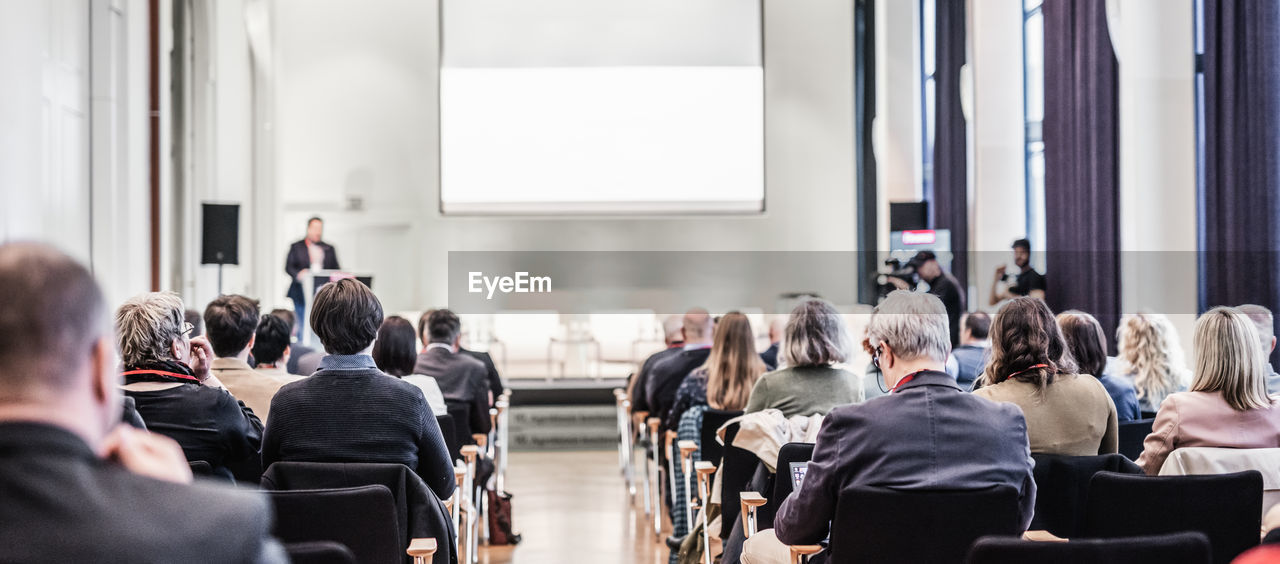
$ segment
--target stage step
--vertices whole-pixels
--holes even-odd
[[[509,410],[511,451],[596,450],[616,449],[618,443],[616,411],[615,405],[516,405]]]

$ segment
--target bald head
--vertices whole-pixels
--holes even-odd
[[[1262,345],[1264,354],[1269,356],[1274,348],[1276,343],[1274,331],[1274,320],[1272,312],[1267,308],[1263,306],[1254,304],[1247,304],[1236,307],[1240,312],[1244,314],[1254,323],[1260,338]]]
[[[31,243],[0,244],[0,329],[0,403],[25,400],[71,386],[76,378],[83,376],[95,344],[110,333],[103,295],[87,269],[53,247]]]
[[[685,344],[710,343],[712,339],[714,324],[713,318],[706,309],[696,307],[687,311],[683,317],[682,325]]]
[[[683,327],[683,320],[681,316],[675,315],[670,315],[664,319],[662,324],[664,339],[667,345],[671,345],[682,341],[683,337],[682,331]]]

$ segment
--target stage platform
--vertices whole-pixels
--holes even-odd
[[[593,450],[617,449],[618,435],[614,389],[626,387],[626,379],[567,378],[554,380],[514,378],[505,383],[511,390],[510,427],[511,449],[518,451]]]

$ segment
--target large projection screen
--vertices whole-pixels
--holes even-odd
[[[764,182],[763,80],[760,0],[443,0],[441,6],[440,128],[441,210],[458,214],[639,213],[758,213],[763,210]]]

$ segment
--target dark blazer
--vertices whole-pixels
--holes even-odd
[[[30,423],[0,423],[0,529],[0,562],[170,563],[175,562],[288,562],[283,550],[269,535],[272,509],[262,495],[203,482],[187,485],[160,481],[130,473],[120,466],[99,459],[81,438],[65,430],[49,425]]]
[[[287,297],[300,304],[304,299],[302,285],[297,279],[297,275],[300,271],[311,268],[310,256],[305,239],[296,242],[291,245],[286,260],[285,271],[290,277],[292,281],[287,293]],[[322,241],[315,244],[326,250],[323,265],[323,269],[335,270],[340,268],[334,247]]]
[[[652,355],[645,360],[630,387],[632,391],[632,397],[630,397],[632,413],[650,411],[647,393],[647,385],[653,367],[670,357],[679,354],[682,350],[681,345],[672,345],[667,348]]]
[[[772,343],[766,350],[760,353],[760,357],[770,370],[776,369],[778,365],[777,359],[779,350],[779,343]]]
[[[468,355],[454,352],[438,347],[432,347],[419,354],[413,373],[434,377],[446,401],[452,403],[466,404],[470,406],[470,416],[469,423],[471,432],[476,434],[487,433],[492,427],[488,412],[490,406],[488,394],[490,387],[487,370],[482,362]]]
[[[989,356],[989,348],[973,345],[961,345],[954,348],[952,353],[956,360],[958,367],[957,382],[961,389],[967,391],[973,389],[973,383],[983,371]]]
[[[397,463],[413,468],[440,499],[448,498],[456,488],[452,464],[439,426],[421,390],[412,384],[380,372],[376,369],[321,370],[312,376],[284,385],[271,400],[271,416],[262,440],[262,467],[267,468],[276,461],[324,462],[368,462]]]
[[[170,437],[180,444],[188,461],[206,461],[220,475],[236,474],[238,479],[255,479],[262,472],[258,465],[258,452],[263,438],[263,424],[254,412],[225,389],[211,387],[195,383],[184,383],[176,387],[152,391],[125,391],[126,396],[134,399],[137,412],[150,431]]]
[[[290,374],[304,376],[308,376],[315,372],[314,370],[304,373],[299,372],[299,360],[310,353],[314,353],[316,349],[297,343],[291,344],[291,354],[286,366],[286,371]]]
[[[671,410],[674,405],[679,387],[691,372],[705,363],[710,353],[710,347],[689,350],[682,350],[677,354],[663,360],[652,368],[646,383],[647,402],[650,409],[650,417],[657,417],[662,421],[666,421]]]
[[[491,357],[488,352],[480,352],[459,348],[458,352],[467,355],[480,361],[485,366],[487,373],[487,380],[489,388],[495,401],[505,390],[504,384]]]
[[[787,544],[813,544],[827,537],[840,492],[852,487],[868,486],[899,489],[964,490],[1009,484],[1020,492],[1021,524],[1024,528],[1030,523],[1037,494],[1025,421],[1019,408],[961,392],[953,378],[944,372],[922,372],[894,392],[859,404],[837,407],[828,414],[821,427],[802,487],[781,504],[773,524],[779,540]]]

